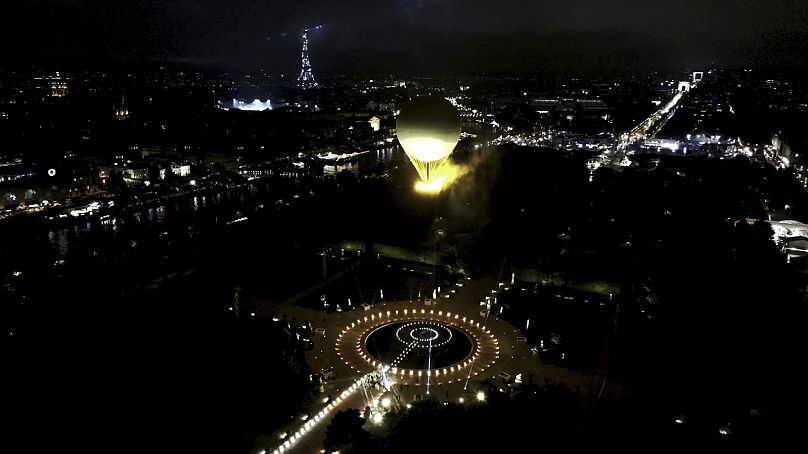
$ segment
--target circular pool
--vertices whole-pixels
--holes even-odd
[[[423,319],[393,322],[382,325],[369,332],[364,339],[365,350],[380,363],[399,368],[421,370],[445,368],[462,362],[471,356],[475,349],[475,343],[470,335],[457,327],[432,320]]]

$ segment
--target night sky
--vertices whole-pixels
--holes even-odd
[[[311,35],[314,71],[476,72],[485,71],[607,71],[702,67],[712,64],[727,66],[804,66],[808,61],[808,5],[805,0],[530,0],[79,0],[11,0],[0,6],[4,19],[2,58],[9,63],[94,62],[156,60],[214,65],[228,69],[259,69],[296,72],[299,62],[298,32],[303,26],[327,25]]]

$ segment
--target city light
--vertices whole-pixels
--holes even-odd
[[[316,90],[307,48],[320,26],[301,30],[266,30],[275,44],[303,54],[281,69],[276,48],[253,49],[274,65],[249,75],[154,69],[113,74],[73,71],[58,81],[40,71],[4,77],[0,117],[13,144],[39,129],[32,144],[0,155],[0,219],[23,216],[32,220],[10,224],[1,292],[13,316],[5,328],[14,348],[28,348],[28,322],[38,326],[45,295],[58,294],[63,304],[85,305],[109,293],[127,304],[106,304],[103,311],[78,311],[93,317],[71,330],[80,333],[104,320],[174,322],[155,301],[192,286],[215,297],[216,322],[248,333],[269,329],[289,342],[247,342],[237,365],[251,377],[264,369],[249,367],[257,358],[280,359],[279,386],[265,392],[291,395],[266,410],[283,420],[255,437],[253,454],[316,451],[335,412],[358,409],[377,440],[395,430],[400,411],[429,398],[456,410],[471,406],[481,410],[501,400],[496,391],[518,394],[533,377],[579,385],[583,397],[596,394],[608,400],[634,392],[632,384],[603,380],[598,347],[602,332],[644,335],[675,321],[687,329],[692,316],[672,318],[665,304],[682,296],[664,282],[687,282],[693,252],[705,247],[722,280],[700,279],[688,294],[709,317],[733,322],[737,305],[700,305],[727,288],[726,299],[753,296],[762,321],[794,318],[804,289],[788,277],[808,272],[808,219],[805,215],[808,161],[797,114],[808,112],[807,82],[716,67],[715,71],[641,74],[577,79],[559,75],[544,82],[484,75],[431,78],[407,74],[317,76],[324,89]],[[741,393],[729,409],[715,408],[725,421],[706,418],[696,400],[654,424],[721,437],[746,437],[746,412],[758,403]],[[620,296],[623,268],[605,266],[624,256],[642,258],[643,266],[630,268],[641,293]],[[592,310],[608,315],[596,328],[560,339],[568,320]],[[685,220],[722,228],[705,243],[687,241],[694,233],[680,227]],[[742,358],[731,338],[717,349],[724,359]],[[718,346],[707,325],[692,332],[709,348]],[[650,347],[695,348],[658,335]],[[780,295],[779,315],[767,314],[766,295]],[[565,310],[547,312],[534,304],[545,299]],[[104,280],[105,269],[122,272],[126,279]],[[39,135],[51,149],[41,160]],[[302,375],[284,373],[284,366],[310,371]],[[254,256],[266,257],[262,267],[249,266]],[[110,292],[93,292],[100,277]],[[566,266],[591,259],[598,267]],[[233,285],[245,285],[240,305]],[[93,92],[98,105],[82,105]],[[246,393],[262,392],[247,380]],[[194,319],[194,307],[180,311]]]

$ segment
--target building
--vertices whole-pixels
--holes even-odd
[[[378,132],[380,130],[381,124],[381,119],[377,116],[372,116],[368,121],[371,127],[374,132]]]
[[[803,261],[808,260],[808,238],[800,236],[784,239],[782,249],[787,257],[787,262],[797,261],[796,259]]]
[[[117,175],[122,175],[125,183],[138,185],[143,184],[148,180],[148,166],[144,164],[122,165],[112,164],[114,165],[105,165],[99,166],[99,176],[103,184],[105,184],[113,177]]]
[[[54,75],[44,76],[39,76],[34,78],[34,88],[42,99],[49,98],[61,98],[65,97],[69,94],[68,81],[61,76],[59,72],[55,72]]]

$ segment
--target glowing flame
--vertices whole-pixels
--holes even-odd
[[[430,194],[436,194],[440,192],[443,187],[444,180],[446,179],[442,176],[434,179],[428,182],[422,181],[417,182],[415,187],[416,191],[423,193]]]
[[[417,138],[402,141],[401,144],[410,158],[419,161],[426,163],[430,163],[448,157],[454,148],[454,144],[444,142],[436,139],[428,138]]]

